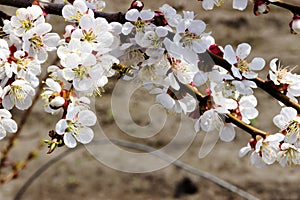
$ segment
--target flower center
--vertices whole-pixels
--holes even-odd
[[[237,67],[240,71],[241,72],[249,71],[249,67],[248,66],[249,64],[246,60],[238,59]]]
[[[33,27],[33,23],[29,20],[25,20],[22,22],[22,26],[21,24],[22,28],[23,28],[27,30],[31,29]]]
[[[185,46],[192,46],[193,43],[191,42],[195,41],[199,41],[199,42],[201,41],[200,36],[195,34],[196,33],[191,33],[188,31],[186,31],[183,35],[181,41],[181,43]]]
[[[34,34],[32,38],[29,39],[29,40],[31,43],[34,49],[37,50],[38,48],[43,46],[44,45],[40,36],[36,34]]]
[[[84,38],[82,40],[90,42],[92,42],[96,40],[96,37],[93,31],[92,30],[86,31],[88,30],[83,30],[83,32]]]
[[[144,28],[146,24],[145,22],[139,19],[134,23],[134,27],[135,26],[137,31],[142,31]]]
[[[75,74],[75,77],[82,79],[88,76],[88,75],[87,71],[88,73],[88,69],[87,67],[79,66],[80,67],[76,68],[73,69]]]
[[[23,92],[22,90],[23,86],[21,85],[14,85],[10,87],[12,88],[11,89],[9,93],[10,94],[14,95],[18,100],[23,100],[24,98]]]

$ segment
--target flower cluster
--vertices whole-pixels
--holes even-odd
[[[242,148],[240,151],[240,156],[244,156],[248,152],[252,150],[251,159],[251,163],[257,167],[261,167],[272,164],[277,161],[280,165],[284,167],[288,165],[300,165],[300,118],[297,113],[295,109],[291,107],[285,107],[281,110],[280,114],[276,115],[273,119],[274,124],[280,129],[280,132],[272,135],[270,135],[265,138],[261,138],[258,140],[253,140],[249,142],[247,147]]]
[[[210,134],[218,134],[221,140],[228,142],[235,138],[235,124],[230,116],[244,126],[249,126],[259,113],[256,107],[258,103],[253,91],[257,86],[258,72],[264,68],[266,63],[263,58],[255,57],[251,61],[247,59],[251,51],[251,46],[244,42],[235,48],[228,44],[223,48],[217,45],[211,33],[206,31],[206,22],[196,18],[194,12],[184,10],[182,15],[178,14],[175,9],[166,4],[155,11],[143,9],[144,3],[135,0],[125,15],[126,22],[122,24],[115,22],[110,23],[104,18],[95,16],[95,10],[101,10],[106,6],[103,1],[95,1],[75,0],[63,7],[62,15],[68,23],[62,38],[56,33],[51,33],[52,26],[46,22],[43,10],[37,5],[18,9],[15,16],[8,20],[4,20],[3,33],[0,39],[0,96],[1,100],[0,119],[1,126],[0,139],[4,138],[7,132],[17,132],[17,125],[9,111],[15,107],[22,110],[28,109],[32,104],[32,99],[35,95],[35,88],[40,85],[38,77],[41,73],[41,66],[48,58],[48,51],[56,50],[60,62],[55,65],[48,66],[47,70],[49,75],[44,82],[43,98],[45,111],[52,114],[62,114],[55,127],[49,134],[52,139],[45,142],[50,146],[49,154],[58,146],[65,145],[70,148],[75,148],[78,142],[84,144],[91,142],[94,136],[92,128],[96,123],[96,115],[91,109],[91,97],[101,96],[110,77],[118,73],[121,79],[140,82],[151,94],[156,95],[156,101],[170,112],[186,114],[195,121],[194,128],[197,133],[201,130]],[[274,117],[274,123],[281,130],[277,134],[252,134],[252,140],[240,152],[241,157],[251,150],[251,163],[259,167],[279,162],[283,166],[294,164],[300,164],[299,117],[296,110],[290,107],[283,107],[281,113]],[[300,95],[300,77],[288,67],[283,68],[276,58],[270,62],[270,68],[268,78],[265,82],[269,87],[295,101]],[[203,0],[203,8],[212,9],[214,5],[220,5],[223,1],[213,0]],[[242,11],[247,5],[247,0],[233,0],[233,7]],[[266,1],[256,1],[257,13],[267,12]],[[221,60],[227,65],[215,64],[209,54]],[[298,22],[296,17],[290,27],[297,31]]]
[[[31,106],[33,98],[35,94],[35,88],[39,85],[39,81],[38,77],[41,72],[41,66],[47,59],[49,51],[55,50],[60,38],[57,33],[50,33],[52,26],[48,23],[46,23],[43,11],[39,6],[35,5],[26,8],[21,8],[16,11],[16,15],[12,16],[9,20],[3,20],[4,25],[2,28],[3,34],[0,40],[0,62],[1,68],[0,73],[1,85],[0,83],[1,113],[1,140],[6,134],[6,132],[17,132],[17,125],[15,121],[11,119],[12,115],[9,111],[15,107],[18,109],[23,110],[27,109]]]

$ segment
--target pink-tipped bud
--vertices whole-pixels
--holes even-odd
[[[291,31],[292,34],[299,34],[300,32],[300,16],[298,15],[294,15],[293,19],[289,24]]]
[[[138,0],[134,0],[131,4],[130,9],[129,7],[129,11],[131,9],[138,9],[136,10],[141,11],[144,7],[144,3],[143,2]]]
[[[269,1],[263,0],[256,0],[254,4],[254,9],[253,11],[255,15],[266,14],[270,11],[270,9],[268,5],[267,6],[268,2]]]

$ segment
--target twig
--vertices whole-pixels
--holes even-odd
[[[158,157],[161,159],[166,161],[190,173],[208,180],[227,190],[232,192],[246,199],[251,200],[258,200],[258,198],[243,190],[205,171],[202,171],[183,162],[178,160],[176,160],[172,157],[156,149],[149,146],[132,142],[124,141],[125,140],[111,139],[110,141],[102,139],[104,140],[94,140],[98,144],[107,144],[109,141],[117,145],[149,153]],[[14,200],[21,200],[23,195],[29,187],[41,174],[58,161],[71,153],[76,151],[68,149],[61,153],[57,156],[50,160],[35,171],[31,176],[23,185],[19,190],[15,196]],[[85,146],[81,145],[76,148],[76,150],[80,149]]]
[[[22,161],[17,162],[16,165],[11,172],[10,172],[6,175],[0,179],[0,186],[5,184],[6,183],[19,176],[20,171],[24,169],[32,159],[33,159],[37,156],[38,152],[39,151],[44,147],[44,143],[40,143],[35,149],[29,152],[26,158]]]
[[[267,2],[278,7],[280,7],[288,10],[294,14],[296,14],[300,15],[300,6],[292,5],[294,4],[287,3],[281,0],[279,1],[271,2],[269,1]]]
[[[34,106],[40,97],[40,93],[41,95],[43,85],[41,84],[40,84],[38,89],[36,92],[35,96],[32,101],[32,105],[28,108],[22,116],[20,123],[19,123],[17,132],[13,134],[12,135],[9,140],[7,145],[2,152],[0,163],[0,173],[1,175],[1,171],[5,166],[5,162],[7,161],[9,152],[13,147],[17,138],[19,137],[22,131],[24,126],[26,123],[28,119],[28,117],[31,113]],[[55,63],[58,61],[58,57],[56,55],[56,59],[54,59],[53,63]],[[42,80],[45,80],[48,76],[48,74],[46,74],[45,77],[42,78]]]
[[[126,22],[125,15],[125,14],[121,12],[113,13],[109,13],[97,11],[94,11],[94,12],[95,17],[101,17],[105,18],[108,22],[117,22],[124,23]],[[52,14],[61,16],[62,15],[62,11],[64,4],[49,3],[43,2],[42,3],[44,8],[47,12],[48,14]],[[19,8],[23,7],[27,7],[32,5],[32,0],[0,0],[0,4]]]
[[[225,116],[229,121],[237,126],[248,133],[254,138],[255,138],[255,136],[259,135],[263,137],[267,136],[267,132],[266,132],[248,124],[247,124],[233,115],[234,114],[226,114]],[[197,100],[200,102],[206,97],[193,87],[189,85],[183,85],[182,83],[181,88],[187,92],[192,95],[196,95]]]

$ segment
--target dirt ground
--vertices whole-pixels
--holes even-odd
[[[167,166],[159,170],[146,173],[126,173],[111,168],[96,159],[84,148],[78,148],[55,163],[42,174],[36,178],[24,194],[22,199],[36,200],[69,199],[133,200],[138,199],[148,200],[161,199],[236,199],[244,199],[203,178],[191,174],[173,165]],[[166,3],[174,6],[179,10],[193,10],[196,14],[198,19],[202,19],[208,24],[207,28],[215,38],[217,43],[223,46],[230,43],[234,46],[245,41],[252,45],[251,57],[262,56],[267,62],[266,70],[270,60],[275,57],[282,59],[282,65],[295,65],[299,64],[300,49],[298,44],[300,40],[299,36],[290,34],[288,24],[291,19],[292,15],[286,11],[271,6],[271,14],[256,17],[252,13],[252,7],[248,6],[247,12],[234,11],[229,3],[222,7],[209,12],[203,11],[199,2],[195,0],[162,1],[154,0],[144,0],[145,7],[154,9]],[[199,159],[198,155],[205,133],[197,134],[191,145],[179,159],[189,165],[212,174],[239,187],[260,199],[300,199],[299,185],[300,183],[298,167],[283,168],[276,165],[258,169],[250,165],[248,156],[242,158],[238,158],[238,152],[241,147],[245,146],[250,136],[237,128],[237,136],[232,143],[218,142],[213,149],[205,158]],[[126,135],[116,124],[111,109],[112,93],[116,79],[106,86],[106,92],[103,97],[97,100],[96,109],[100,126],[107,137],[132,141],[148,145],[155,148],[161,148],[170,142],[178,130],[180,123],[188,135],[189,127],[193,127],[193,123],[174,115],[168,115],[165,127],[152,138],[141,139]],[[31,150],[42,140],[47,138],[48,130],[53,129],[55,125],[55,119],[41,111],[43,102],[39,101],[34,108],[10,158],[12,160],[25,158],[24,152]],[[43,147],[37,158],[28,164],[25,170],[21,172],[19,178],[3,186],[0,191],[0,199],[13,199],[19,190],[32,174],[48,161],[63,152],[66,148],[57,149],[52,155],[46,155],[47,148]],[[280,108],[276,100],[258,89],[256,93],[258,97],[260,115],[254,124],[260,128],[271,132],[276,130],[272,123],[273,116],[279,112]],[[150,122],[148,110],[155,102],[154,96],[145,95],[145,90],[140,89],[135,92],[130,101],[130,110],[133,120],[140,125],[146,125]],[[131,1],[127,0],[107,0],[107,11],[126,11]],[[59,30],[63,22],[55,17],[51,19],[58,25],[54,29]],[[193,194],[184,193],[189,184]],[[264,79],[268,71],[265,70],[260,76]],[[16,114],[19,120],[22,114],[17,112]],[[134,150],[122,147],[125,150],[134,152]],[[0,145],[6,144],[4,139]],[[112,152],[104,152],[106,156]]]

